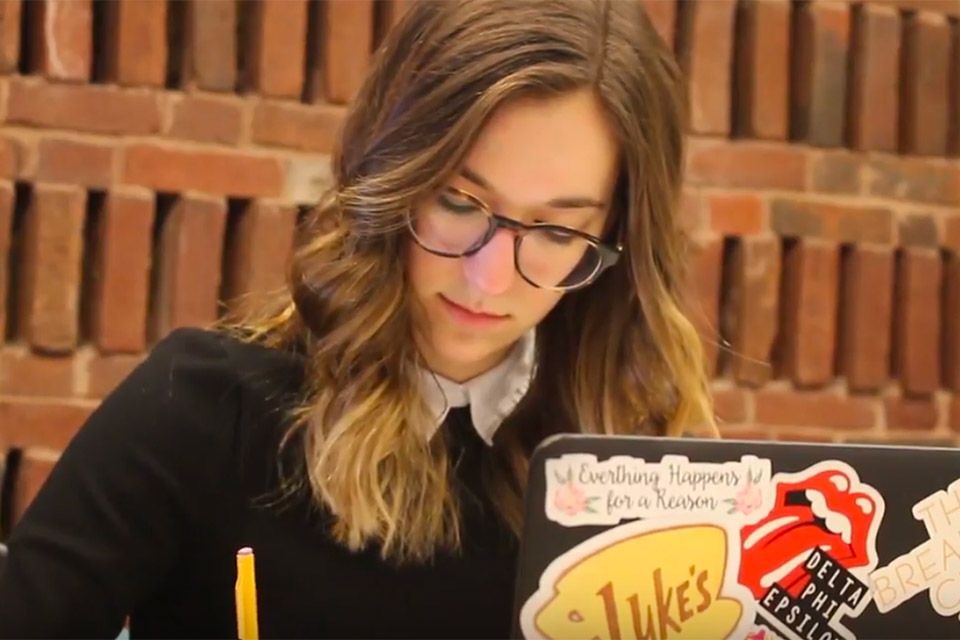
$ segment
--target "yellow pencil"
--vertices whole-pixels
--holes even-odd
[[[237,565],[237,577],[235,589],[238,640],[258,640],[258,624],[257,601],[253,548],[245,547],[238,550],[236,555]]]

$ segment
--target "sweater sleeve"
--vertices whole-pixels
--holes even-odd
[[[9,556],[0,579],[0,637],[116,637],[125,618],[164,576],[187,541],[191,528],[214,503],[226,480],[234,446],[240,392],[224,337],[198,329],[179,329],[159,343],[144,362],[103,401],[72,440],[9,538]]]

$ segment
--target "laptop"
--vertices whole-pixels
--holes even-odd
[[[687,638],[763,640],[854,640],[860,638],[960,638],[960,449],[606,436],[560,435],[543,442],[532,457],[524,528],[519,558],[512,637],[516,638],[681,640]]]

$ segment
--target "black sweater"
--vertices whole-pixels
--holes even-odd
[[[0,579],[0,637],[115,637],[129,614],[133,637],[237,637],[234,607],[235,551],[245,545],[255,549],[261,637],[505,637],[509,634],[516,544],[491,515],[488,502],[464,500],[465,542],[462,554],[439,556],[430,563],[397,568],[380,560],[375,549],[353,554],[330,540],[325,532],[326,516],[303,500],[283,510],[263,508],[256,500],[276,487],[276,448],[286,420],[284,410],[302,383],[302,369],[298,357],[198,329],[179,329],[157,345],[146,360],[101,405],[76,435],[9,539],[10,555]],[[478,465],[485,446],[470,425],[467,410],[454,410],[446,423],[459,450],[458,483],[467,491],[479,487]]]

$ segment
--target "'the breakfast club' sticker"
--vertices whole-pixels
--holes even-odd
[[[854,639],[843,620],[859,616],[874,596],[869,582],[884,582],[883,574],[871,573],[877,568],[876,535],[885,510],[882,498],[874,488],[861,483],[855,469],[839,461],[824,461],[798,472],[770,474],[770,460],[745,455],[739,462],[694,463],[682,457],[666,456],[658,463],[620,456],[600,462],[591,455],[567,455],[547,461],[547,517],[564,526],[623,523],[586,540],[553,560],[541,576],[539,587],[521,610],[521,628],[526,638],[677,639],[693,637],[810,640]],[[943,531],[950,512],[933,502],[917,504],[929,526]],[[960,482],[952,503],[960,522]],[[890,607],[910,595],[901,591],[889,598]],[[956,584],[955,612],[960,612],[960,578]],[[960,563],[960,540],[957,536],[955,548]]]
[[[870,580],[874,590],[877,609],[882,613],[887,613],[920,592],[926,590],[933,610],[942,617],[960,615],[960,480],[956,480],[945,490],[940,490],[918,502],[912,509],[913,516],[924,523],[929,539],[908,552],[894,559],[885,566],[871,573]]]
[[[772,495],[769,490],[771,469],[769,460],[744,455],[740,462],[710,463],[691,462],[684,456],[665,456],[660,462],[649,462],[635,457],[619,456],[600,462],[591,454],[571,454],[546,461],[547,483],[546,515],[549,519],[566,526],[615,524],[623,520],[678,515],[725,516],[745,522],[755,520],[772,506]]]

